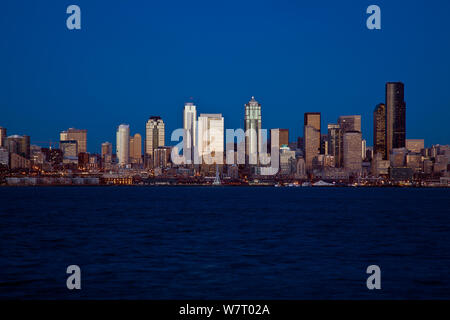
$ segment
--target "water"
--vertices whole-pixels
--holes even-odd
[[[187,187],[2,187],[0,193],[0,298],[71,299],[75,298],[104,299],[288,299],[450,299],[450,189],[345,188]],[[73,264],[81,266],[82,289],[69,291],[66,287],[66,267]],[[381,267],[381,290],[369,291],[366,286],[366,268],[373,263]]]

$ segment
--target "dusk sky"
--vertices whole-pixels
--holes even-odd
[[[405,82],[406,120],[407,138],[425,138],[425,145],[450,143],[450,25],[448,21],[450,0],[414,1],[297,1],[293,0],[165,1],[139,1],[57,0],[29,1],[4,0],[0,9],[0,126],[7,128],[9,134],[29,134],[32,143],[59,140],[59,132],[70,127],[88,129],[88,152],[100,152],[100,144],[105,141],[115,142],[116,127],[122,123],[130,124],[131,133],[145,134],[145,123],[150,116],[160,115],[166,123],[166,144],[170,145],[170,132],[182,126],[182,113],[184,102],[191,101],[197,104],[197,113],[223,113],[226,128],[243,128],[244,106],[253,95],[262,105],[262,128],[289,128],[291,142],[303,133],[303,112],[322,112],[322,131],[326,131],[327,124],[336,122],[339,115],[361,114],[363,135],[368,145],[372,145],[372,114],[374,107],[385,99],[385,84],[388,80]],[[81,7],[81,30],[67,30],[66,25],[66,7],[72,3]],[[366,25],[366,9],[371,3],[381,7],[381,30],[367,30]]]

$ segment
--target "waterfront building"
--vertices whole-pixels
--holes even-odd
[[[119,124],[116,134],[116,153],[118,161],[118,163],[120,167],[124,167],[128,165],[129,163],[129,140],[130,130],[129,125],[125,124],[121,124],[120,126]]]

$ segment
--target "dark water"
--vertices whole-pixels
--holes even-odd
[[[344,299],[450,298],[450,189],[271,188],[207,187],[29,187],[25,188],[0,188],[0,298],[46,298],[183,299],[189,298],[234,299]],[[70,291],[66,288],[66,267],[73,264],[81,266],[82,289]],[[366,268],[373,263],[381,267],[381,290],[369,291],[366,286]]]

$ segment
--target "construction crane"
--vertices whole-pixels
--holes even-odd
[[[44,145],[48,145],[50,150],[51,150],[54,145],[57,149],[59,145],[59,141],[53,141],[49,140],[51,141],[32,141],[33,143],[31,144],[35,144],[38,145],[42,147]]]

